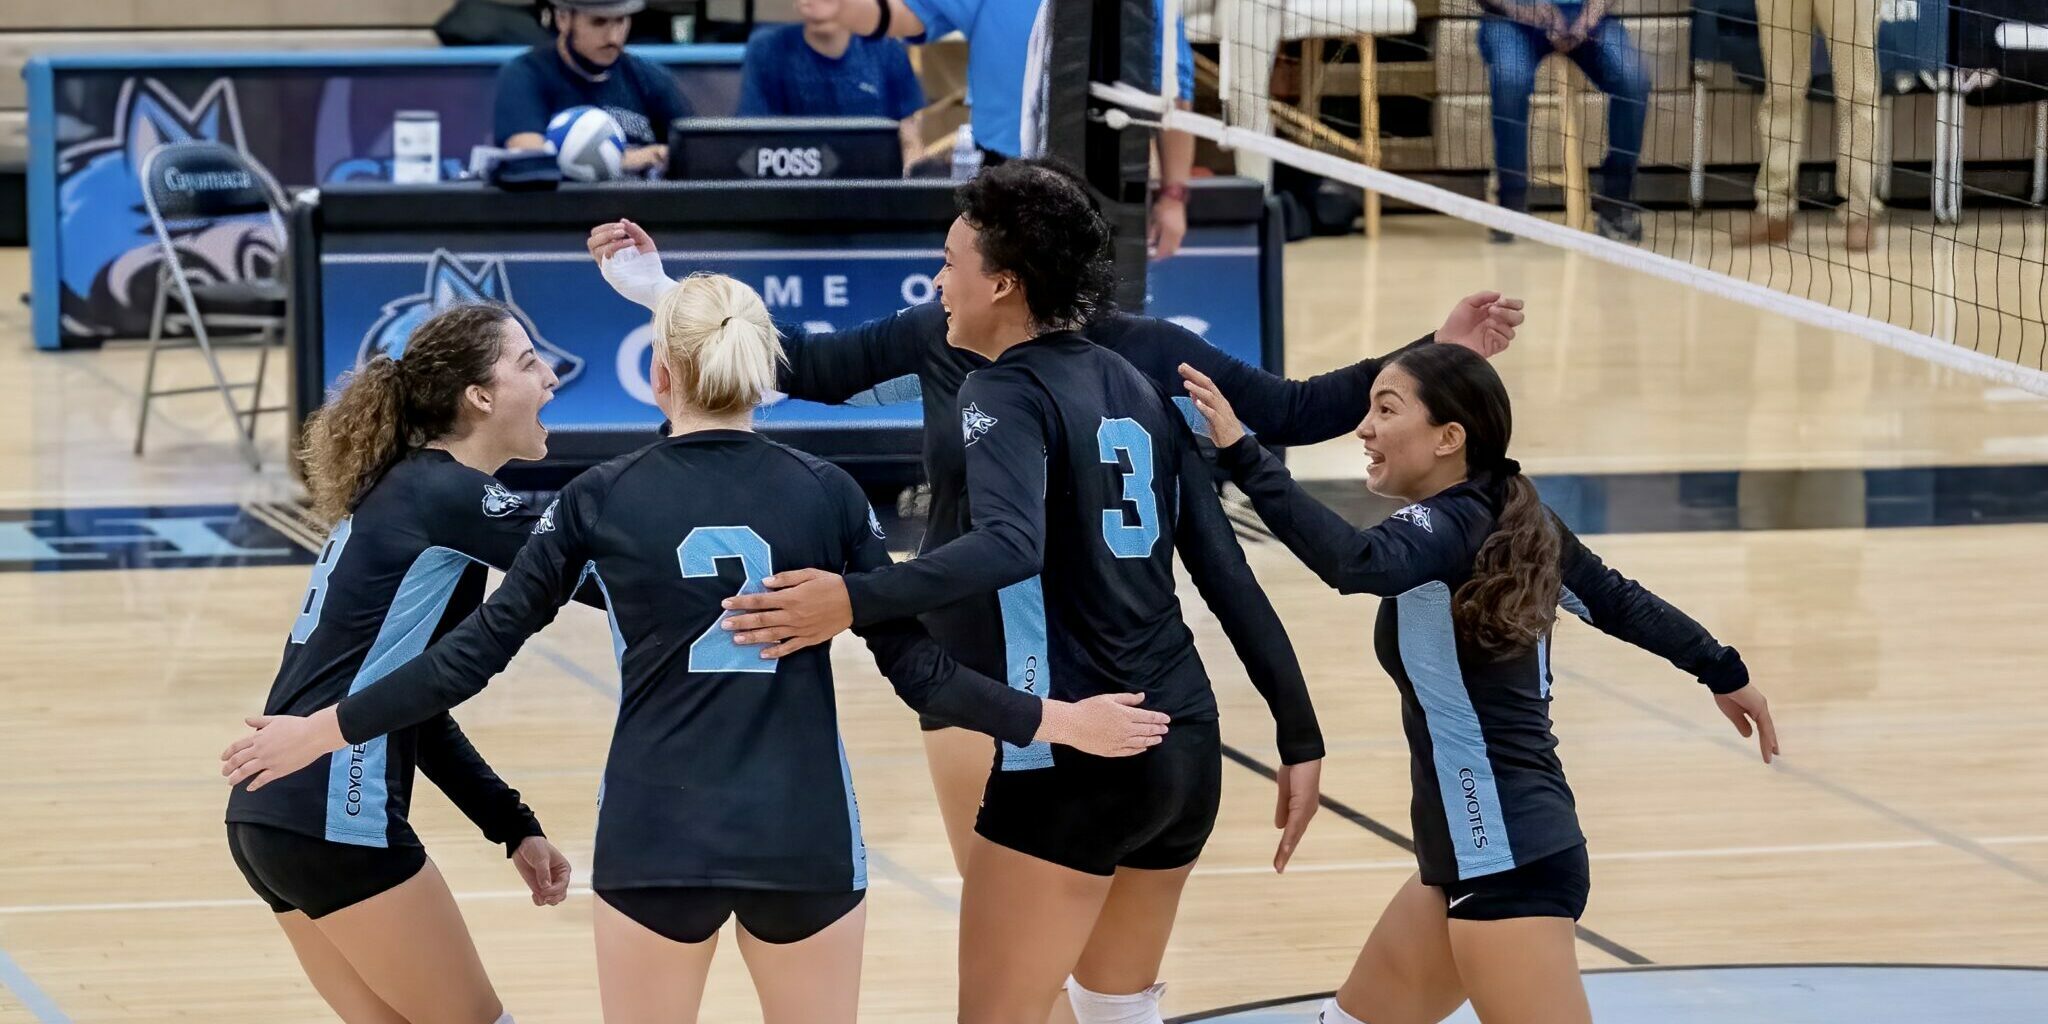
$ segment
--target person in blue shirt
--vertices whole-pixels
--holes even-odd
[[[803,117],[879,117],[898,121],[906,168],[921,155],[920,112],[925,104],[925,94],[910,63],[907,49],[899,40],[858,38],[831,16],[826,0],[798,0],[797,11],[803,22],[761,29],[748,42],[744,58],[738,114],[743,117],[776,116]]]
[[[1044,156],[1050,39],[1049,8],[1039,0],[810,0],[822,18],[828,16],[860,36],[877,40],[893,36],[921,44],[959,31],[969,41],[968,92],[973,138],[987,167],[1005,160]],[[1161,131],[1156,142],[1160,177],[1150,203],[1148,241],[1154,258],[1167,259],[1177,252],[1186,230],[1187,185],[1195,150],[1193,137],[1180,131]],[[1184,108],[1193,103],[1193,56],[1182,24],[1176,24],[1179,101]],[[1163,2],[1155,0],[1155,15],[1163,17]],[[996,45],[974,46],[975,40],[994,41]],[[1155,51],[1155,76],[1160,57]]]
[[[632,14],[644,8],[644,0],[552,0],[550,13],[558,38],[511,60],[500,70],[496,85],[494,140],[506,149],[545,149],[545,130],[550,119],[562,110],[585,105],[602,108],[617,121],[628,143],[621,166],[628,172],[642,172],[666,166],[669,124],[693,112],[667,68],[624,51]]]

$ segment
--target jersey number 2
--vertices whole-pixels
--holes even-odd
[[[1122,474],[1123,486],[1122,501],[1134,507],[1138,523],[1134,526],[1126,523],[1122,507],[1105,509],[1102,515],[1104,539],[1111,552],[1118,558],[1144,558],[1149,556],[1160,535],[1157,500],[1153,488],[1153,445],[1151,437],[1135,420],[1128,418],[1104,418],[1098,430],[1098,453],[1101,462],[1112,465],[1118,464],[1117,452],[1121,450],[1130,461],[1132,471]]]
[[[764,579],[772,573],[772,551],[767,542],[747,526],[720,526],[694,528],[677,548],[683,578],[717,577],[717,562],[724,558],[740,558],[745,578],[737,594],[765,593]],[[761,646],[744,647],[735,643],[731,634],[720,625],[732,612],[725,612],[691,644],[689,655],[689,672],[730,672],[775,673],[780,662],[760,658]]]

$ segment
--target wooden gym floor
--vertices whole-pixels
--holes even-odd
[[[1595,862],[1583,966],[1860,962],[2048,965],[2048,705],[2039,692],[2048,525],[2019,524],[1862,529],[1884,471],[2048,463],[2048,401],[1535,245],[1488,247],[1474,230],[1431,218],[1389,218],[1384,238],[1307,241],[1288,249],[1290,371],[1304,375],[1387,350],[1431,328],[1460,293],[1492,286],[1529,299],[1530,321],[1501,363],[1521,414],[1515,450],[1531,473],[1609,481],[1702,471],[1667,488],[1635,487],[1649,523],[1698,504],[1684,481],[1720,473],[1740,491],[1722,527],[1589,535],[1592,547],[1742,649],[1781,719],[1785,759],[1767,769],[1716,713],[1703,690],[1652,658],[1569,621],[1559,627],[1555,717]],[[286,567],[0,573],[0,823],[0,1021],[326,1020],[281,936],[231,866],[223,844],[215,754],[260,703],[306,569]],[[1366,646],[1372,600],[1335,597],[1271,541],[1249,551],[1308,667],[1330,744],[1323,811],[1286,877],[1271,874],[1270,784],[1243,763],[1226,766],[1223,820],[1189,890],[1165,970],[1169,1015],[1331,989],[1340,980],[1383,903],[1413,868],[1408,854],[1373,828],[1407,834],[1407,765],[1394,694]],[[50,354],[29,349],[24,307],[0,309],[0,509],[256,503],[290,494],[278,471],[256,478],[238,465],[221,411],[205,397],[168,406],[148,460],[127,454],[142,361],[134,349]],[[951,1020],[957,881],[933,806],[916,728],[855,645],[839,645],[843,727],[858,783],[873,872],[864,1018],[910,1022]],[[604,619],[572,609],[460,716],[482,751],[527,797],[578,867],[588,863],[595,788],[615,705]],[[415,821],[457,893],[509,1010],[525,1021],[597,1020],[587,891],[551,911],[531,908],[506,861],[423,784]],[[1272,764],[1269,721],[1199,601],[1189,607],[1222,698],[1225,740],[1252,762]],[[1356,443],[1343,440],[1294,453],[1294,465],[1335,495],[1355,493]],[[738,956],[715,967],[704,1020],[758,1018]],[[25,286],[25,254],[0,252],[0,280]]]

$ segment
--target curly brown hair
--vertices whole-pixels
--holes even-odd
[[[420,324],[409,337],[401,360],[380,354],[342,378],[329,401],[305,423],[302,458],[315,516],[330,525],[350,513],[373,485],[406,453],[453,433],[467,387],[491,384],[503,343],[502,325],[514,318],[509,309],[494,303],[466,303],[442,309]]]
[[[1461,634],[1479,648],[1502,658],[1531,649],[1553,627],[1562,586],[1559,535],[1534,485],[1506,455],[1512,431],[1511,405],[1503,382],[1485,358],[1458,345],[1434,344],[1406,349],[1392,360],[1416,380],[1418,396],[1433,424],[1459,423],[1465,429],[1467,473],[1474,479],[1488,474],[1504,477],[1504,502],[1493,529],[1476,554],[1471,575],[1453,597],[1453,616]]]

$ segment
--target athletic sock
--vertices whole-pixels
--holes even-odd
[[[1164,1024],[1159,1009],[1159,1000],[1164,988],[1164,984],[1155,984],[1140,992],[1126,995],[1096,993],[1085,988],[1070,977],[1067,983],[1068,996],[1078,1024]]]
[[[1325,1000],[1321,1007],[1317,1018],[1318,1024],[1367,1024],[1352,1016],[1342,1009],[1335,998],[1331,997]]]

